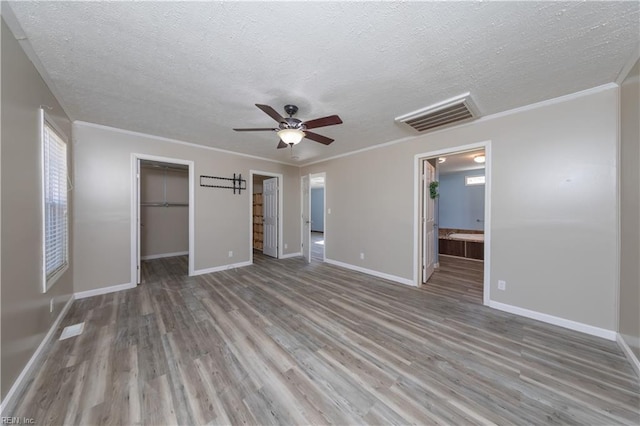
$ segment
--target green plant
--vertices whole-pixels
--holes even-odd
[[[429,190],[430,198],[433,199],[437,198],[439,195],[437,189],[439,185],[439,182],[437,181],[432,181],[429,185]]]

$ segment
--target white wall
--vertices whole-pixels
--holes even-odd
[[[414,158],[416,154],[490,140],[492,153],[491,222],[491,300],[609,330],[616,330],[617,324],[617,174],[618,99],[616,86],[608,85],[578,96],[569,97],[534,108],[420,136],[413,140],[355,154],[304,167],[301,174],[325,171],[327,184],[332,190],[327,193],[327,227],[331,230],[325,241],[327,258],[412,280],[414,276]],[[497,291],[497,279],[507,281],[507,291]],[[360,251],[365,251],[365,260],[358,259]]]
[[[131,154],[136,153],[194,161],[196,178],[195,199],[195,270],[201,270],[248,261],[250,254],[250,195],[247,190],[236,196],[231,190],[199,187],[199,175],[229,176],[239,173],[248,180],[251,169],[284,174],[284,242],[290,247],[284,254],[299,252],[300,231],[299,222],[300,189],[298,168],[243,156],[168,141],[161,138],[82,123],[74,122],[74,144],[75,168],[74,241],[75,251],[74,288],[76,292],[130,283]],[[234,257],[228,258],[228,251],[233,251]]]

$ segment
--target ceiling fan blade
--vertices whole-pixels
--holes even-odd
[[[285,121],[285,119],[276,111],[271,107],[267,105],[255,104],[256,106],[268,115],[279,123]]]
[[[289,145],[284,142],[285,141],[280,140],[278,145],[277,148],[278,149],[287,148],[288,146]]]
[[[305,131],[305,138],[307,138],[320,143],[327,145],[331,144],[334,140],[325,136],[315,133],[307,131]]]
[[[271,128],[235,128],[232,130],[237,131],[274,131],[277,129]]]
[[[303,123],[306,127],[308,129],[316,128],[321,127],[333,125],[342,124],[343,122],[338,115],[329,116],[308,121]]]

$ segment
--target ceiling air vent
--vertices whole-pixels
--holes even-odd
[[[465,121],[471,120],[477,117],[476,110],[470,98],[470,93],[466,93],[430,106],[395,118],[395,121],[405,124],[420,132],[448,125],[455,124]]]

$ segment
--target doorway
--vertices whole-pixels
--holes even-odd
[[[326,238],[327,234],[326,217],[326,173],[322,172],[302,176],[301,181],[301,201],[302,220],[301,227],[302,239],[301,244],[303,257],[308,264],[312,261],[319,261],[324,262],[326,258]]]
[[[276,258],[282,258],[282,248],[280,243],[282,239],[282,217],[281,213],[283,204],[282,195],[282,175],[273,173],[250,170],[250,177],[250,223],[250,262],[253,263],[253,252]]]
[[[324,261],[325,257],[325,216],[325,176],[322,172],[321,174],[314,174],[310,176],[310,215],[311,221],[310,225],[311,235],[310,243],[311,247],[311,260],[316,261]]]
[[[190,277],[194,272],[194,165],[192,161],[140,154],[132,154],[131,251],[131,282],[137,285],[141,283],[142,260],[158,259],[167,257],[188,256],[187,272]]]
[[[441,282],[443,273],[451,283],[458,272],[462,275],[467,274],[461,282],[476,282],[476,287],[469,290],[480,301],[485,305],[489,303],[490,221],[490,141],[477,144],[420,154],[415,157],[416,185],[415,203],[416,207],[415,236],[416,269],[414,275],[415,282],[419,286],[436,281]]]

